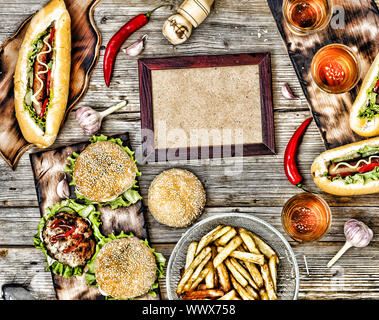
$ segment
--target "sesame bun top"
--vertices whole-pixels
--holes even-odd
[[[123,238],[110,241],[103,246],[96,257],[95,262],[95,277],[100,290],[105,294],[117,299],[128,299],[138,297],[148,293],[156,279],[157,266],[154,255],[150,249],[138,238],[133,237],[129,238]]]
[[[131,158],[120,146],[113,142],[107,141],[99,141],[88,146],[85,150],[81,152],[76,161],[74,166],[73,175],[77,191],[87,199],[96,202],[105,202],[113,200],[130,188],[134,183],[136,175],[136,170],[134,162]]]
[[[194,174],[186,170],[174,168],[163,172],[156,176],[150,186],[148,194],[148,206],[151,213],[158,222],[173,227],[186,227],[193,223],[203,211],[206,201],[206,195],[202,184]]]

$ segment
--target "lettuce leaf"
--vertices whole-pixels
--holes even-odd
[[[46,257],[47,265],[46,269],[58,275],[68,278],[74,276],[81,276],[86,266],[73,268],[63,264],[51,258],[48,254],[47,250],[41,237],[42,232],[46,223],[51,217],[60,212],[67,212],[77,214],[83,218],[88,219],[91,223],[91,228],[92,228],[96,244],[95,254],[98,250],[98,243],[102,241],[104,237],[100,231],[100,226],[101,222],[100,218],[100,214],[93,205],[83,205],[78,203],[71,199],[58,202],[50,208],[46,209],[47,213],[42,217],[38,227],[38,232],[34,235],[33,240],[34,246],[42,251]],[[93,258],[86,263],[88,264]]]
[[[97,283],[95,275],[95,268],[94,263],[97,255],[100,249],[107,243],[113,240],[123,238],[134,237],[134,233],[125,234],[123,231],[118,235],[111,234],[101,240],[98,245],[96,252],[89,263],[87,265],[87,269],[85,274],[86,282],[88,286],[97,286]],[[165,257],[160,253],[156,252],[156,250],[151,247],[146,239],[141,241],[151,250],[154,255],[157,264],[157,268],[156,277],[154,282],[151,288],[147,294],[154,296],[156,296],[156,292],[154,290],[158,288],[159,284],[157,279],[164,277],[164,267],[166,263]],[[114,298],[109,296],[105,298],[108,300],[118,300]],[[132,298],[128,300],[133,300]]]
[[[126,191],[115,199],[114,200],[102,203],[92,201],[87,199],[75,190],[76,197],[81,200],[82,200],[87,204],[98,205],[101,207],[109,205],[112,209],[116,209],[122,207],[128,207],[142,199],[142,197],[137,189],[139,189],[137,180],[135,180],[133,185]],[[136,170],[136,176],[141,176],[141,173],[138,168],[134,156],[134,152],[130,150],[127,146],[124,146],[122,140],[118,138],[113,138],[109,139],[106,135],[101,135],[99,136],[94,136],[91,140],[90,138],[90,143],[95,143],[101,141],[109,141],[118,144],[131,158],[135,166]],[[80,154],[73,152],[72,156],[68,157],[69,164],[65,166],[65,171],[71,174],[72,179],[69,185],[75,185],[73,174],[75,163]]]
[[[358,116],[360,118],[364,118],[370,120],[374,119],[375,117],[379,115],[379,106],[377,103],[377,96],[378,94],[373,91],[377,82],[379,79],[379,74],[375,79],[374,85],[367,91],[367,105],[359,111]]]

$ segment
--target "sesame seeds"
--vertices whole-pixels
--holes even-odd
[[[97,281],[100,289],[105,293],[117,299],[128,299],[143,295],[148,292],[155,280],[157,267],[154,255],[148,247],[141,241],[137,238],[124,238],[111,241],[104,245],[96,257],[95,266],[96,281]]]
[[[115,143],[108,141],[100,141],[90,145],[80,154],[75,163],[73,174],[77,190],[81,194],[86,198],[92,201],[99,202],[105,202],[113,200],[132,186],[135,180],[136,174],[136,169],[132,159],[120,146]]]
[[[186,170],[174,168],[163,172],[154,179],[149,189],[148,200],[148,206],[151,213],[157,221],[172,227],[184,227],[189,225],[195,221],[201,213],[205,205],[206,199],[206,195],[202,184],[194,174]]]

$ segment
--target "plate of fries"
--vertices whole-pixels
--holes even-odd
[[[235,213],[226,213],[210,217],[199,222],[186,231],[177,244],[171,254],[167,268],[166,282],[168,298],[172,300],[262,300],[288,300],[297,299],[299,288],[299,271],[296,259],[291,247],[284,237],[273,227],[264,221],[249,214]]]

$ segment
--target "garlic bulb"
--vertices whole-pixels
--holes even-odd
[[[331,267],[349,248],[354,247],[362,248],[367,246],[371,241],[373,237],[373,232],[367,225],[362,222],[355,219],[350,219],[345,223],[344,227],[344,231],[346,239],[346,243],[335,256],[331,259],[327,265],[327,267]]]
[[[365,247],[369,244],[373,237],[373,231],[365,224],[355,219],[351,219],[346,222],[344,227],[344,231],[347,241],[351,243],[354,247],[358,247],[360,248]]]
[[[128,47],[121,50],[130,56],[138,56],[144,49],[144,40],[147,39],[147,35],[145,34],[138,40],[134,43]]]
[[[75,118],[79,123],[86,135],[90,135],[94,134],[100,130],[103,118],[114,112],[119,109],[127,105],[127,101],[124,101],[112,107],[111,107],[100,113],[93,109],[89,107],[79,107],[75,114]]]
[[[175,14],[167,19],[163,26],[162,32],[166,39],[172,43],[170,44],[176,45],[184,43],[190,36],[192,32],[193,27],[191,23],[180,14]]]
[[[64,199],[68,199],[70,196],[70,189],[67,181],[66,178],[64,178],[58,183],[57,187],[56,192],[59,198]]]

